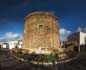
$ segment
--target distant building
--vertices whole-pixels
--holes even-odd
[[[9,47],[8,43],[0,43],[0,48],[4,48],[8,49]]]
[[[37,53],[47,53],[47,50],[54,48],[59,48],[60,46],[59,30],[58,24],[58,20],[56,16],[51,13],[47,12],[34,12],[30,14],[25,17],[24,31],[23,44],[22,48],[23,50],[27,50],[29,54],[30,53],[34,52]]]
[[[0,43],[0,48],[2,48],[2,43]]]
[[[17,47],[18,45],[18,48],[22,48],[22,40],[19,40],[18,43]]]
[[[8,43],[3,43],[2,46],[2,48],[6,48],[9,49],[9,47]]]
[[[18,41],[16,40],[12,41],[10,41],[9,44],[9,49],[12,49],[17,47],[18,43]]]
[[[14,41],[9,41],[9,49],[17,48],[21,48],[22,46],[22,41],[20,40],[12,40]]]
[[[66,43],[72,45],[75,49],[76,51],[76,48],[79,52],[81,47],[82,48],[81,46],[84,45],[86,45],[86,33],[84,32],[79,32],[75,33],[71,35],[68,37],[68,42]]]

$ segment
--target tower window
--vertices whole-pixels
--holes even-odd
[[[39,25],[39,29],[43,29],[43,25]]]

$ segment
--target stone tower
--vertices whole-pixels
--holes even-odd
[[[58,20],[56,16],[55,17],[52,13],[46,12],[34,12],[30,14],[25,17],[24,30],[23,41],[23,45],[22,49],[25,50],[26,50],[30,53],[34,52],[37,53],[41,52],[42,53],[46,53],[44,52],[48,53],[44,50],[48,50],[54,48],[59,48],[60,44],[59,35]]]

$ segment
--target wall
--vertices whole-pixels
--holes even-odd
[[[10,41],[9,44],[9,49],[15,48],[17,46],[18,42],[19,41]]]
[[[80,45],[86,44],[85,40],[86,38],[86,33],[82,32],[80,32]]]
[[[28,16],[26,16],[25,20],[24,29],[23,44],[22,49],[25,49],[30,51],[34,51],[35,49],[35,51],[39,49],[43,50],[42,49],[58,48],[60,45],[59,36],[58,21],[56,17],[51,14],[47,12],[35,12],[37,13],[32,13]]]

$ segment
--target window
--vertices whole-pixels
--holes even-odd
[[[45,50],[45,48],[41,48],[41,50]]]
[[[43,25],[39,25],[39,29],[43,29],[44,28]]]

